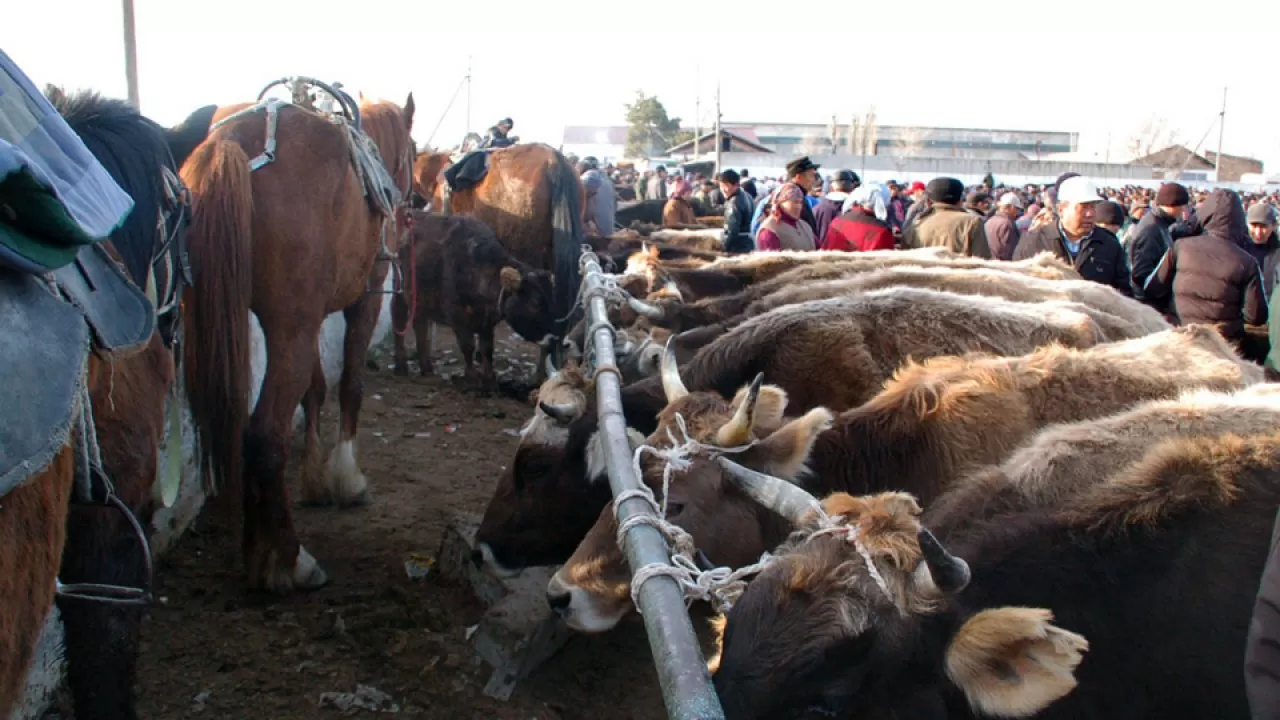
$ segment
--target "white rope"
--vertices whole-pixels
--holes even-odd
[[[822,526],[810,534],[803,542],[807,543],[817,537],[830,535],[835,536],[844,536],[844,540],[853,547],[863,560],[871,578],[887,597],[893,600],[893,596],[888,587],[887,583],[879,571],[869,551],[861,540],[861,523],[847,524],[843,516],[827,517],[824,512],[819,521]]]
[[[633,602],[639,611],[639,593],[643,584],[653,577],[669,576],[679,584],[688,604],[696,600],[708,601],[718,613],[727,613],[746,588],[746,578],[762,571],[773,557],[766,551],[756,563],[736,569],[723,567],[701,570],[694,559],[697,549],[692,536],[683,529],[667,520],[667,504],[672,476],[677,471],[683,472],[691,468],[693,456],[703,454],[710,456],[740,453],[752,447],[754,443],[728,448],[703,444],[690,437],[683,416],[677,412],[675,419],[683,440],[678,442],[670,427],[666,431],[671,447],[662,449],[647,445],[637,447],[633,455],[633,472],[641,483],[638,488],[621,492],[614,500],[615,516],[622,502],[638,498],[650,506],[653,514],[637,514],[620,523],[617,533],[618,547],[625,548],[629,530],[640,525],[648,525],[660,533],[671,547],[671,564],[651,563],[637,569],[633,576],[631,590]],[[642,479],[641,458],[646,452],[664,460],[662,487],[663,498],[660,504]]]

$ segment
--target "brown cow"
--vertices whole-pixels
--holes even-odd
[[[393,296],[391,313],[394,327],[404,329],[411,320],[415,334],[420,372],[425,376],[432,373],[432,323],[443,323],[453,329],[465,366],[465,377],[475,379],[475,336],[479,338],[481,361],[480,379],[489,387],[497,386],[493,363],[494,327],[505,319],[513,330],[530,342],[540,342],[553,332],[552,285],[550,272],[536,270],[509,254],[492,230],[479,220],[465,216],[442,216],[413,211],[412,240],[400,249],[401,268],[412,268],[412,277],[404,278],[400,294]],[[408,371],[404,338],[400,332],[394,332],[395,373],[404,376]]]
[[[968,471],[1003,460],[1040,428],[1057,423],[1105,417],[1141,401],[1175,397],[1191,387],[1228,391],[1262,381],[1261,370],[1239,358],[1216,330],[1206,326],[1192,326],[1081,351],[1051,346],[1022,357],[1006,358],[980,354],[964,357],[942,357],[904,366],[878,395],[860,407],[841,413],[833,427],[806,444],[788,445],[799,454],[784,463],[792,472],[768,471],[748,453],[734,459],[754,469],[793,479],[798,468],[807,468],[806,485],[819,495],[840,491],[861,494],[891,489],[906,490],[926,503]],[[719,464],[703,456],[671,486],[669,519],[690,533],[706,556],[731,568],[748,564],[783,538],[790,529],[753,507],[754,503],[734,487]],[[597,524],[554,579],[547,593],[574,628],[604,630],[629,610],[630,573],[614,540],[616,525],[611,508],[604,509]],[[678,387],[674,401],[660,416],[662,424],[647,442],[658,448],[670,447],[668,429],[681,441],[673,416],[679,412],[695,440],[714,446],[739,445],[744,439],[726,436],[725,430],[744,396],[731,404],[711,392],[681,395]],[[770,403],[761,417],[780,416],[787,394],[768,385],[761,389],[759,403]],[[660,492],[661,462],[647,459],[646,481]],[[769,425],[752,429],[755,436],[773,443]]]
[[[822,504],[840,532],[818,531],[818,514],[794,515],[800,529],[749,586],[727,617],[715,683],[729,720],[748,720],[818,700],[837,713],[871,717],[1210,718],[1249,717],[1244,689],[1243,648],[1280,495],[1280,387],[1259,385],[1231,395],[1199,392],[1143,405],[1107,419],[1048,428],[1003,464],[961,482],[923,513],[910,494],[890,493],[860,498],[835,494]]]
[[[790,407],[799,412],[822,406],[837,412],[856,407],[872,397],[904,361],[974,351],[1021,356],[1053,341],[1072,347],[1092,347],[1103,337],[1097,324],[1076,305],[1060,303],[1022,304],[987,297],[959,295],[912,288],[890,288],[855,298],[841,298],[794,305],[751,319],[720,338],[680,369],[684,384],[694,391],[715,391],[728,398],[759,373],[788,393]],[[520,451],[500,481],[477,536],[503,568],[514,570],[535,544],[542,564],[566,560],[590,528],[607,498],[592,489],[582,475],[587,438],[597,430],[593,403],[556,408],[573,445],[540,446],[539,458],[554,457],[525,468]],[[623,387],[623,410],[630,426],[644,434],[654,431],[658,413],[668,404],[660,375]],[[582,398],[593,398],[593,391],[584,387]]]

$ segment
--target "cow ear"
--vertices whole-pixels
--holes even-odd
[[[804,467],[819,434],[829,428],[834,420],[833,412],[820,407],[811,410],[803,416],[789,422],[757,444],[743,455],[744,464],[751,468],[789,480],[794,479]]]
[[[510,293],[518,292],[522,281],[520,273],[515,267],[506,266],[501,269],[500,274],[500,281],[503,289]]]
[[[403,107],[403,113],[405,120],[406,128],[412,131],[415,108],[415,104],[412,92],[410,92]]]
[[[784,413],[788,403],[788,397],[786,391],[776,385],[763,385],[759,390],[751,420],[751,427],[758,436],[765,436],[775,431],[784,424]],[[749,389],[745,387],[738,390],[732,401],[732,406],[736,408],[742,403]]]
[[[952,640],[946,654],[947,674],[965,693],[971,706],[980,714],[1003,717],[1027,717],[1035,714],[1070,692],[1077,684],[1074,672],[1089,644],[1085,638],[1052,625],[1053,614],[1047,609],[1005,607],[985,610],[967,620]]]

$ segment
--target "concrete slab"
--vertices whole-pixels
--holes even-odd
[[[470,559],[479,516],[460,515],[447,526],[437,558],[437,567],[444,576],[467,585],[488,608],[469,642],[480,657],[494,669],[484,689],[485,695],[507,701],[518,682],[550,658],[567,642],[570,632],[558,616],[553,614],[545,601],[545,589],[555,568],[528,568],[514,578],[500,580],[484,573],[474,566]]]

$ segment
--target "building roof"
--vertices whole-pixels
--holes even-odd
[[[741,146],[747,151],[752,152],[770,153],[774,151],[760,143],[754,132],[746,129],[736,129],[721,128],[721,134],[730,138],[731,144],[735,143]],[[666,151],[666,155],[677,155],[691,152],[694,147],[695,140],[691,139],[670,148]],[[714,142],[715,130],[710,130],[696,139],[699,147],[710,139]]]

